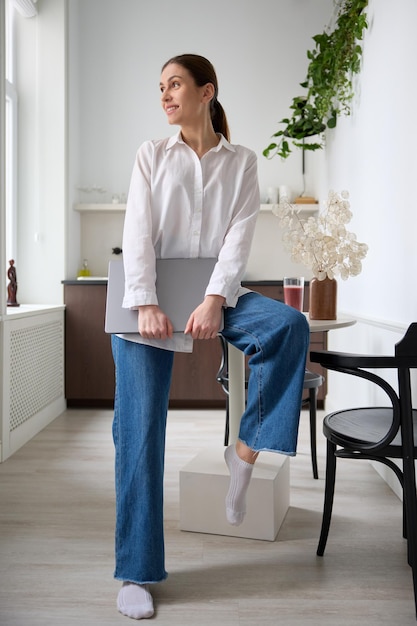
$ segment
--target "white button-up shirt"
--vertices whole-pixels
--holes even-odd
[[[155,286],[155,258],[217,257],[218,261],[206,289],[205,295],[217,294],[225,297],[226,306],[234,307],[239,296],[247,292],[241,285],[249,254],[260,204],[257,174],[257,160],[254,152],[240,145],[231,145],[221,134],[219,143],[201,158],[183,141],[180,132],[175,136],[167,139],[144,142],[137,152],[128,195],[122,245],[126,281],[123,307],[129,308],[158,303]],[[138,334],[121,335],[126,339],[171,350],[192,351],[192,337],[176,332],[171,340],[144,339]]]

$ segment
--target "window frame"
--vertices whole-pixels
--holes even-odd
[[[7,0],[5,4],[6,11],[5,20],[6,35],[5,39],[6,47],[6,62],[5,99],[5,218],[5,250],[7,267],[10,259],[16,259],[17,251],[17,203],[18,149],[18,94],[15,83],[16,50],[15,45],[15,10],[11,2]]]

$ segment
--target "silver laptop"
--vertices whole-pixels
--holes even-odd
[[[203,301],[206,289],[217,260],[213,258],[194,258],[188,259],[179,258],[175,259],[156,259],[156,271],[157,275],[156,288],[159,306],[170,319],[174,328],[174,332],[183,332],[192,311]],[[123,261],[110,261],[109,265],[105,323],[105,332],[113,334],[138,333],[138,311],[122,308],[125,282]]]

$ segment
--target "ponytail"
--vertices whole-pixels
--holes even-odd
[[[211,102],[210,110],[211,112],[211,117],[214,130],[217,133],[221,133],[225,137],[227,141],[230,141],[230,133],[226,115],[224,110],[222,106],[219,102],[215,96]]]

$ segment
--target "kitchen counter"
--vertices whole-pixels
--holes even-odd
[[[103,285],[107,285],[107,277],[97,277],[94,276],[90,277],[85,277],[78,279],[71,279],[60,281],[64,285]]]
[[[77,279],[73,279],[63,280],[61,284],[68,285],[78,285],[85,284],[89,285],[100,284],[107,284],[107,277],[99,277],[91,276]],[[283,285],[283,280],[243,280],[242,285],[248,288],[256,286],[270,286],[274,287]],[[305,286],[309,286],[309,281],[305,281]]]

